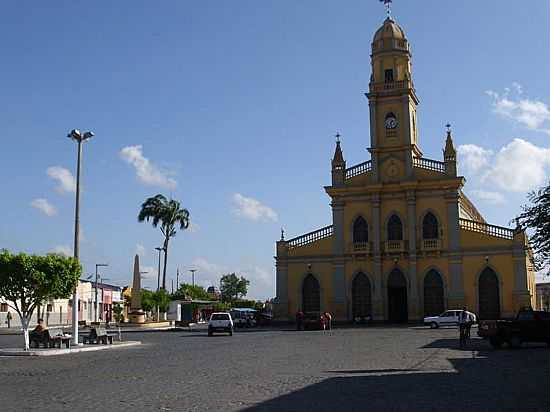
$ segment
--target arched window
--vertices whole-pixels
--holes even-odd
[[[363,243],[368,242],[368,225],[366,221],[363,217],[358,217],[355,221],[353,227],[353,243]]]
[[[439,239],[439,231],[437,218],[429,211],[424,217],[422,227],[422,233],[423,239]]]
[[[479,311],[478,310],[479,319],[485,320],[490,319],[498,319],[500,316],[500,300],[499,281],[497,275],[491,268],[486,267],[479,278],[478,287]]]
[[[302,310],[304,313],[311,312],[320,312],[320,286],[318,281],[312,274],[308,274],[303,283],[302,290]]]
[[[440,274],[434,270],[430,270],[427,274],[424,280],[424,316],[433,316],[441,314],[445,310],[444,299],[444,285]]]
[[[388,236],[387,240],[392,241],[399,241],[403,240],[403,228],[402,223],[400,219],[397,215],[392,215],[389,220],[387,226]]]
[[[352,284],[352,305],[353,319],[359,318],[364,319],[371,317],[371,284],[368,277],[364,273],[358,273],[355,277]]]

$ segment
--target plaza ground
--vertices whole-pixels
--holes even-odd
[[[420,327],[381,327],[336,329],[330,334],[317,331],[299,332],[284,329],[276,330],[254,329],[236,332],[233,337],[221,335],[209,338],[205,332],[157,332],[127,333],[125,338],[144,342],[141,346],[121,350],[86,353],[71,356],[36,358],[0,358],[0,410],[6,411],[49,410],[220,411],[376,411],[549,411],[548,374],[550,370],[550,349],[543,345],[533,345],[517,350],[492,350],[486,342],[475,338],[467,351],[458,349],[455,329],[431,329]],[[0,347],[12,347],[21,344],[22,336],[0,336]]]

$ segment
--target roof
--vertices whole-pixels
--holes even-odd
[[[405,40],[406,38],[405,34],[402,28],[390,17],[387,17],[382,26],[376,31],[373,42],[376,42],[383,39],[392,39]]]

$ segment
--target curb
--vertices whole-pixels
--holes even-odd
[[[0,349],[0,356],[17,356],[36,357],[45,356],[66,355],[84,352],[90,352],[104,350],[110,350],[141,345],[141,341],[126,341],[128,342],[117,343],[110,345],[84,346],[80,346],[67,349],[37,349],[26,351],[18,348]]]

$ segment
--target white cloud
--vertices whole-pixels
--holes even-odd
[[[490,159],[493,154],[492,150],[487,150],[483,148],[473,144],[466,144],[458,147],[458,153],[460,157],[460,164],[465,166],[467,170],[471,173],[477,173],[488,166]]]
[[[489,182],[504,190],[518,192],[526,192],[541,186],[546,183],[547,178],[546,167],[550,162],[550,149],[542,148],[522,139],[514,139],[512,142],[502,148],[496,155],[492,162],[492,166],[483,178]]]
[[[47,169],[47,175],[51,178],[57,181],[58,185],[56,186],[56,190],[60,193],[72,192],[72,193],[76,192],[76,180],[75,178],[68,169],[58,166],[54,166]]]
[[[39,210],[47,216],[54,216],[57,212],[56,208],[51,204],[49,203],[47,199],[42,198],[38,198],[31,201],[31,206],[36,209]]]
[[[491,204],[500,205],[505,203],[505,198],[501,193],[497,192],[487,191],[477,189],[479,190],[473,190],[470,192],[472,196],[480,200]]]
[[[140,257],[141,258],[146,254],[146,250],[144,246],[141,244],[136,244],[135,254],[138,254]]]
[[[547,168],[550,164],[550,149],[537,146],[525,140],[517,138],[500,149],[497,153],[472,144],[460,146],[458,152],[462,156],[459,160],[460,164],[464,163],[465,167],[481,184],[491,186],[486,190],[480,190],[471,193],[481,199],[495,203],[502,203],[501,195],[494,191],[495,188],[511,192],[527,192],[545,184],[548,177]]]
[[[235,193],[232,198],[234,209],[234,213],[239,216],[255,221],[272,221],[276,222],[278,219],[276,212],[271,208],[263,204],[259,201],[255,199],[246,197],[238,193]]]
[[[539,131],[550,135],[550,109],[548,105],[541,101],[522,98],[523,90],[521,86],[517,83],[512,84],[517,97],[510,97],[510,89],[505,89],[505,93],[501,94],[490,90],[486,92],[493,100],[493,111],[502,116],[513,120],[517,122],[531,130]]]
[[[73,250],[71,246],[67,245],[57,245],[59,246],[55,246],[51,251],[51,252],[63,255],[69,257],[69,256],[73,256]]]
[[[124,147],[120,152],[120,157],[126,162],[134,167],[135,169],[138,180],[145,185],[161,187],[166,189],[173,190],[177,185],[176,180],[170,177],[168,172],[161,170],[147,158],[143,154],[143,149],[142,145]]]

